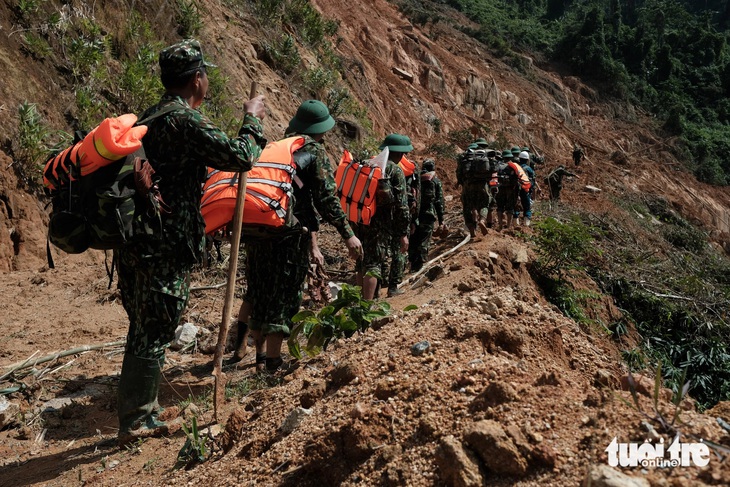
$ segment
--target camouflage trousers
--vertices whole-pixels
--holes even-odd
[[[406,253],[401,252],[401,237],[389,235],[387,247],[388,247],[388,257],[382,262],[381,273],[384,279],[383,283],[388,283],[388,287],[395,287],[402,282],[408,257]],[[388,267],[388,261],[391,261]],[[387,280],[384,278],[387,276]]]
[[[506,212],[512,215],[516,206],[518,194],[518,188],[516,187],[500,187],[496,197],[497,211],[499,214]]]
[[[468,182],[463,187],[461,197],[464,221],[468,229],[475,229],[477,223],[474,219],[472,210],[476,210],[480,217],[486,217],[488,213],[491,201],[491,195],[487,188],[487,182]]]
[[[427,219],[421,219],[419,224],[410,239],[408,252],[410,264],[410,268],[412,272],[420,270],[426,261],[427,263],[431,237],[434,229],[434,222]]]
[[[137,357],[156,360],[164,360],[165,350],[174,337],[175,331],[181,320],[189,299],[190,277],[191,268],[189,264],[177,263],[162,256],[157,256],[153,258],[141,259],[137,253],[129,250],[122,250],[117,252],[118,284],[123,306],[128,315],[130,322],[125,352]]]
[[[355,231],[363,246],[363,257],[356,262],[356,271],[366,274],[372,272],[378,275],[382,284],[397,285],[402,281],[407,258],[406,254],[400,252],[400,237],[391,235],[384,227],[377,224],[367,226],[360,224],[356,227]]]
[[[303,296],[303,286],[309,267],[309,253],[311,238],[310,234],[290,236],[277,241],[267,240],[259,242],[244,243],[247,255],[245,273],[247,286],[244,298],[251,306],[249,325],[252,330],[261,331],[263,335],[274,333],[283,333],[286,337],[290,334],[292,325],[291,318],[299,312]]]

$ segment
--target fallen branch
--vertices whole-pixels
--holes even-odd
[[[453,253],[468,242],[471,238],[468,233],[464,239],[464,240],[451,249],[441,254],[435,258],[429,261],[425,264],[421,270],[411,276],[398,286],[399,288],[404,284],[409,283],[413,281],[419,276],[429,270],[431,265],[442,259],[447,256]]]
[[[36,365],[79,353],[106,348],[119,346],[125,344],[126,340],[111,342],[102,344],[92,345],[85,345],[43,356],[36,359],[29,358],[6,366],[2,366],[2,369],[10,369],[0,377],[0,380],[2,380],[19,370],[32,367]]]

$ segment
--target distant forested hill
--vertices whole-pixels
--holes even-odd
[[[663,121],[667,137],[676,136],[679,142],[674,148],[700,180],[717,185],[730,185],[730,53],[728,49],[728,28],[730,24],[730,1],[724,0],[446,0],[434,2],[407,0],[398,2],[404,12],[417,22],[439,20],[438,9],[446,5],[456,8],[478,24],[478,28],[462,27],[464,31],[480,40],[508,59],[513,58],[513,65],[519,69],[520,60],[513,51],[527,51],[539,60],[551,62],[595,85],[606,96],[633,103],[653,113]]]

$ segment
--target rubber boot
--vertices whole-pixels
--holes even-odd
[[[502,230],[504,226],[504,215],[503,213],[499,213],[498,216],[498,230]]]
[[[392,297],[403,294],[405,292],[400,289],[399,289],[397,285],[390,285],[388,289],[387,295],[388,297]]]
[[[513,215],[509,214],[506,217],[506,227],[507,229],[511,229],[513,226]]]
[[[161,376],[162,360],[149,359],[141,358],[127,352],[124,356],[118,391],[118,409],[119,425],[118,442],[121,447],[141,438],[160,436],[173,432],[168,424],[158,420],[158,416],[161,411],[157,398]]]

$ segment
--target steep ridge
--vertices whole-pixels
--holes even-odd
[[[35,380],[21,411],[37,422],[0,432],[0,485],[69,485],[82,480],[92,485],[215,485],[575,485],[583,479],[589,466],[605,466],[610,440],[641,442],[655,436],[643,426],[626,386],[619,345],[600,332],[577,325],[544,300],[516,251],[531,253],[521,237],[489,233],[446,262],[444,277],[392,301],[396,314],[364,334],[333,345],[319,357],[305,360],[277,386],[232,397],[224,409],[225,427],[215,459],[189,470],[170,471],[184,438],[151,440],[121,453],[107,441],[115,435],[114,380],[122,361],[118,353],[91,352],[44,380]],[[661,197],[687,219],[705,228],[717,244],[729,250],[728,190],[702,185],[682,171],[645,114],[602,101],[576,78],[565,77],[526,57],[527,75],[521,75],[446,22],[415,27],[387,1],[351,2],[313,1],[326,17],[339,21],[337,52],[345,59],[343,77],[368,110],[376,135],[396,131],[411,135],[420,158],[430,156],[426,148],[445,139],[447,132],[483,126],[485,135],[537,148],[552,166],[568,162],[574,141],[586,146],[589,159],[580,169],[581,183],[601,187],[599,195],[567,190],[564,200],[571,207],[623,216],[615,201],[642,195]],[[0,323],[8,338],[0,355],[4,364],[23,360],[34,353],[124,338],[126,318],[114,292],[107,291],[101,253],[58,257],[58,270],[45,269],[45,215],[42,204],[20,189],[9,158],[1,158],[0,195],[4,229],[0,237]],[[270,137],[279,136],[300,98],[257,55],[256,47],[268,32],[253,19],[232,19],[223,2],[205,2],[202,38],[230,80],[235,100],[242,100],[251,80],[257,80],[271,107],[265,126]],[[14,80],[1,88],[8,110],[24,98],[38,100],[50,120],[61,121],[70,96],[42,81],[48,70],[20,54],[15,36],[0,36],[1,66],[13,66]],[[203,393],[210,384],[210,355],[171,352],[163,401],[167,404]],[[626,469],[624,473],[661,485],[729,484],[730,469],[714,455],[708,468]],[[214,332],[220,316],[221,291],[196,292],[185,319]],[[689,399],[683,403],[683,432],[727,444],[727,436],[710,416],[696,414]],[[446,184],[450,222],[461,224],[452,160],[440,159],[437,164]],[[311,410],[290,433],[279,428],[297,405]],[[638,387],[643,410],[652,411],[653,376]],[[256,380],[248,367],[228,371],[233,383]],[[200,424],[213,425],[211,407],[203,402],[197,412]],[[671,417],[670,391],[660,390],[659,410]],[[3,30],[12,31],[12,15],[7,4],[0,7]],[[327,144],[335,161],[346,140],[340,136]],[[411,346],[426,339],[432,347],[422,355],[413,354]],[[621,314],[608,301],[598,313]],[[469,21],[445,10],[446,18],[462,24]],[[70,401],[48,406],[49,399],[71,397]],[[109,2],[109,15],[126,2]],[[420,306],[416,311],[398,312],[410,303]],[[1,124],[10,134],[14,129],[7,118]],[[456,234],[438,247],[456,244]]]

